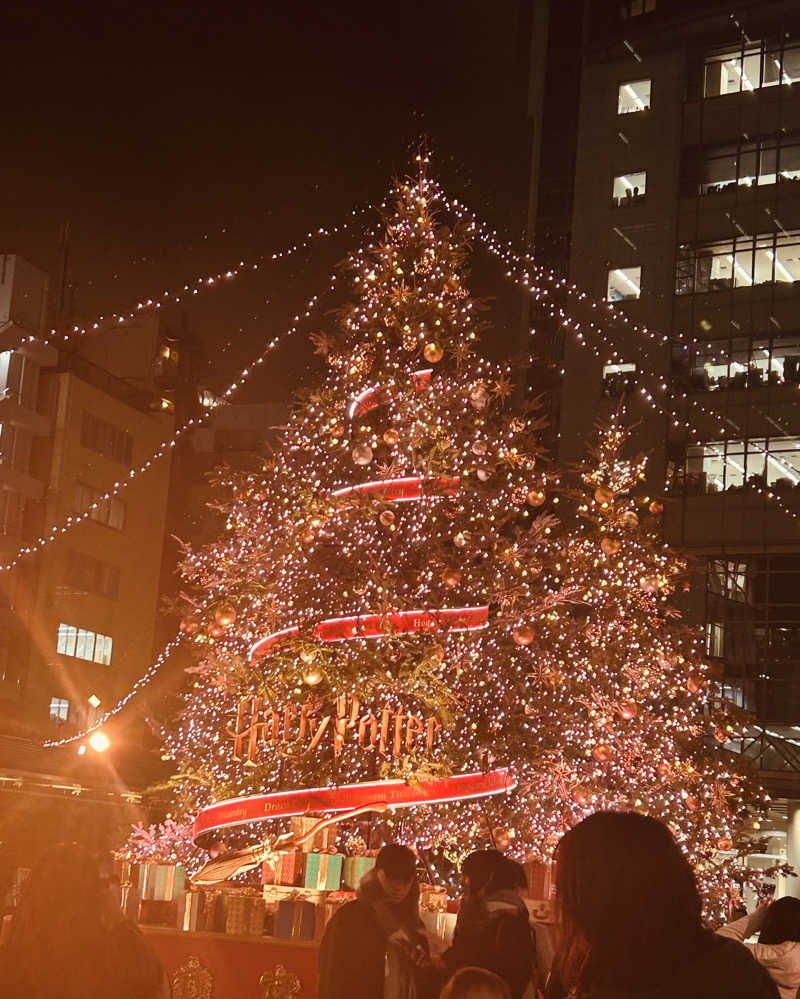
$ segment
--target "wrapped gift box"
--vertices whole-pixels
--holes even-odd
[[[263,898],[250,893],[228,895],[225,932],[234,935],[252,935],[259,936],[263,934],[264,927],[265,905]]]
[[[432,912],[446,912],[448,901],[447,891],[445,887],[426,884],[419,885],[420,901],[420,910]]]
[[[142,899],[139,904],[139,922],[146,925],[171,927],[175,926],[177,920],[178,904],[176,900],[153,899]]]
[[[361,879],[367,872],[375,866],[375,857],[344,857],[343,864],[342,887],[352,891],[356,890]]]
[[[275,883],[286,886],[302,886],[304,882],[305,862],[307,855],[299,851],[288,851],[280,854],[278,864],[275,873]]]
[[[535,899],[549,899],[553,897],[554,891],[554,864],[532,861],[524,865],[529,887],[528,892],[529,897]]]
[[[195,891],[190,890],[183,893],[177,901],[177,920],[176,925],[179,930],[194,932],[199,931],[203,926],[202,918],[206,900],[206,892],[201,890]]]
[[[304,899],[291,899],[278,902],[274,926],[274,935],[280,939],[309,940],[314,939],[316,913],[314,904]]]
[[[170,901],[174,899],[184,890],[185,882],[185,873],[180,865],[147,863],[142,863],[139,867],[138,895],[142,900],[163,900]]]
[[[338,891],[341,885],[343,861],[343,856],[336,854],[326,854],[310,853],[305,856],[305,873],[304,884],[306,888],[333,891]]]
[[[264,861],[261,866],[261,881],[262,885],[272,885],[277,883],[278,871],[278,865]]]
[[[337,836],[338,835],[336,823],[325,827],[299,846],[300,850],[306,853],[335,852]],[[291,819],[291,831],[297,837],[303,836],[311,830],[321,819],[317,818],[312,818],[304,816],[298,816]]]

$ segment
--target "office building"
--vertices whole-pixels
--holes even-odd
[[[756,716],[750,739],[729,748],[745,751],[773,791],[790,801],[800,798],[800,389],[800,16],[793,2],[727,3],[644,0],[587,3],[581,28],[575,24],[572,46],[579,51],[580,86],[570,105],[571,80],[565,88],[564,116],[576,118],[571,202],[559,217],[568,222],[566,277],[596,300],[612,303],[630,322],[613,321],[599,308],[590,315],[574,297],[562,303],[582,320],[582,343],[570,328],[552,323],[535,303],[530,312],[531,345],[562,370],[555,407],[561,459],[582,459],[595,420],[624,405],[636,446],[651,453],[650,487],[668,493],[665,521],[666,540],[693,553],[700,570],[688,602],[688,614],[705,629],[707,651],[726,694]],[[590,330],[589,318],[601,325],[602,336]]]

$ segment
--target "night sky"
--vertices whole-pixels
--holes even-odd
[[[452,195],[462,198],[508,235],[520,238],[525,228],[528,131],[526,105],[529,0],[430,0],[426,3],[322,4],[126,4],[111,0],[101,6],[7,4],[4,10],[0,174],[0,252],[17,252],[57,274],[59,228],[69,220],[74,321],[85,321],[234,263],[282,248],[313,227],[337,223],[354,207],[381,199],[393,175],[410,165],[418,136],[430,136],[436,171]],[[188,321],[204,342],[218,383],[234,373],[325,281],[333,264],[355,243],[353,235],[314,247],[313,252],[194,299]],[[519,297],[479,252],[473,283],[479,293],[495,296],[493,355],[515,347],[520,313]],[[285,396],[311,354],[304,338],[281,356],[243,399]]]

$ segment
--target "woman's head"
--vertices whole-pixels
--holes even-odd
[[[643,981],[658,984],[683,956],[696,945],[702,931],[700,899],[691,867],[666,826],[653,818],[631,812],[599,812],[582,821],[563,837],[557,849],[557,895],[561,906],[562,928],[557,960],[564,985],[571,987],[579,982],[616,987],[638,987]]]
[[[462,861],[461,872],[465,882],[466,891],[472,895],[478,894],[488,886],[494,875],[498,864],[498,860],[502,860],[502,854],[495,850],[475,850]]]
[[[43,996],[62,994],[66,997],[79,993],[70,991],[57,969],[69,969],[71,985],[89,987],[97,977],[97,968],[104,961],[103,942],[106,916],[109,910],[109,895],[107,885],[101,878],[98,865],[88,852],[75,843],[54,848],[31,872],[24,885],[19,904],[14,914],[4,963],[6,974],[32,976]],[[50,986],[61,988],[62,992],[52,992]]]
[[[776,901],[768,907],[765,918],[759,937],[759,942],[765,944],[777,944],[789,941],[800,941],[800,899],[787,896]]]

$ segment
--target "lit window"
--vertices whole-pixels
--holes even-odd
[[[618,115],[640,112],[650,108],[651,96],[651,79],[644,79],[620,84],[618,94]]]
[[[52,721],[61,722],[67,722],[69,714],[69,700],[52,696],[50,700],[49,716]]]
[[[641,266],[621,268],[612,269],[608,272],[607,295],[607,300],[611,302],[634,299],[639,299],[641,292]]]
[[[92,708],[96,708],[101,704],[101,700],[96,694],[92,694],[88,699],[88,703],[90,704]]]
[[[112,638],[84,629],[61,623],[58,628],[57,653],[105,665],[110,665],[112,653]]]
[[[62,623],[58,627],[57,653],[70,656],[75,656],[77,629],[73,626]]]
[[[675,294],[701,293],[736,288],[746,288],[765,283],[792,283],[800,280],[800,230],[765,234],[754,237],[744,236],[713,243],[690,246],[683,245],[679,249],[676,276]]]
[[[94,651],[94,662],[106,665],[110,665],[111,661],[112,647],[112,639],[107,636],[97,635],[96,645]]]
[[[783,44],[778,43],[748,42],[741,45],[731,46],[706,57],[704,69],[704,96],[708,98],[733,93],[749,92],[762,88],[781,85],[790,85],[800,79],[800,46],[795,42]]]
[[[634,390],[635,384],[636,363],[619,363],[617,364],[606,364],[603,368],[603,393],[607,396],[619,396]]]
[[[616,206],[623,206],[632,203],[646,194],[646,171],[641,171],[621,175],[614,177],[612,189],[612,197]]]

